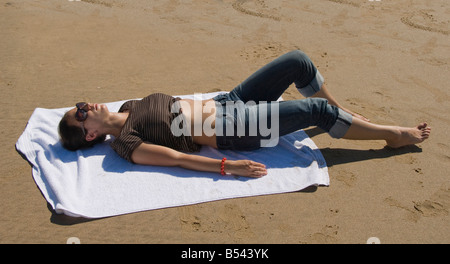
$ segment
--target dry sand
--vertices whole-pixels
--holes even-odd
[[[378,237],[382,243],[450,243],[450,147],[449,124],[450,8],[447,0],[398,0],[394,1],[320,0],[299,1],[295,0],[168,0],[160,1],[90,0],[74,1],[0,0],[0,117],[2,141],[0,155],[1,206],[0,223],[0,243],[65,243],[69,237],[78,237],[82,243],[365,243],[369,237]],[[343,105],[370,118],[373,122],[411,126],[426,120],[433,128],[432,138],[422,144],[398,150],[385,150],[383,142],[335,140],[315,129],[308,130],[312,138],[321,149],[329,165],[331,185],[302,192],[226,200],[132,214],[84,222],[52,214],[32,178],[30,165],[16,152],[14,145],[23,131],[32,112],[36,107],[55,108],[71,106],[77,101],[108,102],[145,96],[154,92],[163,92],[174,95],[223,90],[230,90],[258,68],[272,59],[293,49],[301,49],[309,55],[324,75],[328,87]],[[284,99],[303,98],[292,86],[284,95]]]

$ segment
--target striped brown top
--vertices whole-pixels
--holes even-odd
[[[129,111],[129,115],[119,136],[111,143],[111,147],[122,157],[132,162],[131,157],[134,150],[143,142],[165,146],[179,151],[188,152],[200,151],[200,145],[194,143],[192,137],[183,135],[179,136],[172,135],[171,126],[172,120],[179,115],[175,113],[171,113],[171,108],[174,102],[180,100],[180,98],[175,98],[171,96],[160,93],[156,93],[139,100],[133,100],[125,102],[121,107],[119,112]]]

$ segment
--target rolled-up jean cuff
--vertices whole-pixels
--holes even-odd
[[[331,128],[328,133],[331,137],[336,138],[342,138],[347,132],[352,123],[352,119],[353,119],[352,115],[340,109],[338,109],[339,113],[336,122]]]
[[[316,75],[314,78],[308,85],[304,87],[298,88],[298,91],[305,97],[309,97],[313,95],[318,92],[321,88],[324,82],[324,78],[323,77],[317,69],[316,74]]]

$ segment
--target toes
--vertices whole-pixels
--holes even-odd
[[[430,134],[431,132],[431,127],[425,127],[427,128],[423,128],[422,131],[424,133]]]
[[[426,128],[428,125],[426,122],[424,122],[418,125],[418,129],[422,129],[421,130]]]
[[[431,128],[430,127],[426,127],[420,130],[422,131],[421,135],[423,139],[428,139],[430,135],[431,131]]]

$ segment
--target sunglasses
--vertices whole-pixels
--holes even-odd
[[[83,133],[83,135],[86,135],[86,131],[85,130],[83,120],[84,122],[87,118],[88,114],[87,115],[88,111],[84,108],[86,108],[87,104],[86,102],[80,102],[76,104],[76,106],[77,110],[75,114],[75,119],[80,122]]]

